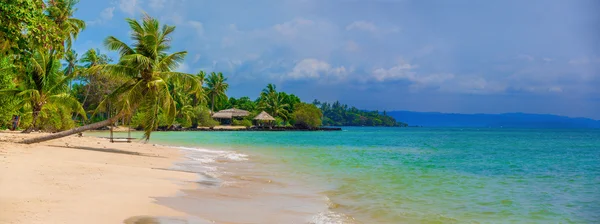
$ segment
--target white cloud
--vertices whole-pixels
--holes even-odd
[[[346,30],[350,31],[351,30],[361,30],[365,31],[376,32],[378,29],[373,23],[364,21],[356,21],[346,26]]]
[[[190,67],[184,62],[180,64],[176,70],[177,72],[181,72],[188,73],[190,69]]]
[[[110,7],[106,8],[101,11],[98,19],[91,21],[86,22],[90,25],[103,24],[113,18],[114,14],[115,7]]]
[[[200,54],[195,54],[194,56],[193,63],[194,63],[198,62],[201,56]]]
[[[558,93],[563,92],[563,91],[561,87],[557,87],[556,86],[548,88],[548,92],[554,92]]]
[[[543,58],[542,60],[546,62],[551,62],[555,60],[551,58],[550,58]]]
[[[281,34],[287,36],[296,36],[298,33],[299,28],[303,26],[309,26],[315,24],[315,22],[314,21],[300,18],[299,18],[280,24],[276,24],[274,27],[275,30]]]
[[[149,1],[148,5],[153,9],[158,11],[159,10],[164,9],[166,1],[167,0],[149,0]]]
[[[339,81],[342,79],[344,79],[348,72],[345,67],[332,67],[328,62],[317,60],[319,59],[307,58],[309,59],[304,59],[297,63],[292,70],[282,78],[295,80],[308,79],[319,79],[319,81]]]
[[[135,13],[137,6],[137,0],[120,0],[119,3],[119,9],[123,12],[128,14],[132,17]]]
[[[114,15],[113,13],[115,9],[115,7],[108,7],[110,8],[105,8],[105,9],[101,11],[100,16],[101,19],[105,21],[111,20],[112,19]]]
[[[357,43],[353,41],[348,41],[347,40],[345,49],[350,52],[355,52],[359,50],[360,49]]]
[[[374,70],[371,75],[371,78],[374,78],[375,80],[380,82],[392,80],[399,80],[403,79],[411,81],[416,81],[417,77],[415,72],[410,70],[417,68],[418,66],[403,62],[400,62],[400,64],[388,69],[380,68]]]
[[[188,24],[194,28],[198,37],[200,37],[204,35],[204,28],[203,23],[202,23],[198,21],[188,21]]]
[[[525,54],[521,54],[517,56],[517,59],[529,61],[533,61],[536,59],[533,56]]]
[[[588,57],[580,57],[582,58],[572,59],[569,61],[569,64],[574,65],[585,65],[590,63],[590,61]]]

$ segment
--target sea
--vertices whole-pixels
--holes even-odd
[[[182,191],[179,195],[167,198],[157,198],[157,202],[198,217],[218,223],[477,223],[600,223],[600,129],[514,129],[492,128],[417,128],[343,127],[343,131],[287,132],[154,132],[150,144],[168,145],[182,150],[186,159],[175,164],[171,169],[198,173],[195,189]]]

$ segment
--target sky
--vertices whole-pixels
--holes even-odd
[[[361,109],[462,113],[496,113],[519,112],[552,114],[600,119],[600,12],[600,0],[489,0],[485,1],[463,0],[444,1],[426,0],[215,0],[124,0],[102,1],[80,0],[75,17],[85,20],[88,25],[73,46],[80,55],[90,48],[96,48],[117,60],[116,52],[108,52],[102,43],[107,36],[114,36],[130,44],[128,25],[124,18],[140,18],[146,13],[164,23],[178,27],[172,37],[172,52],[186,50],[189,54],[177,70],[190,73],[220,71],[228,78],[230,86],[228,95],[233,97],[248,96],[255,98],[268,83],[276,84],[278,90],[292,93],[309,102],[315,99],[328,102],[339,101]]]

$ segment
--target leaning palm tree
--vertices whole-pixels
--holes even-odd
[[[99,65],[93,68],[106,71],[113,76],[127,78],[126,82],[115,90],[102,101],[96,110],[116,113],[106,120],[38,138],[26,139],[22,143],[34,143],[63,137],[88,130],[92,130],[112,124],[121,118],[130,116],[137,110],[145,112],[141,124],[145,131],[144,138],[149,141],[151,132],[158,127],[158,113],[164,113],[170,122],[174,121],[176,109],[167,84],[170,81],[178,81],[190,83],[194,88],[201,88],[197,80],[192,75],[173,71],[183,60],[187,52],[183,51],[170,54],[166,52],[170,49],[170,34],[174,32],[175,27],[166,25],[161,27],[158,20],[145,15],[141,23],[133,19],[126,19],[132,31],[131,36],[133,42],[131,46],[112,36],[108,37],[104,43],[108,49],[118,51],[120,58],[117,64]],[[109,106],[111,110],[106,110]]]
[[[46,51],[41,51],[35,53],[22,70],[16,73],[19,81],[15,89],[8,89],[0,90],[0,94],[17,97],[21,100],[21,107],[31,108],[32,112],[32,123],[23,133],[28,133],[37,128],[38,119],[45,106],[48,104],[58,105],[64,108],[68,108],[80,114],[85,117],[85,112],[78,101],[71,95],[66,93],[67,87],[67,83],[71,81],[74,74],[65,75],[59,71],[60,63],[51,59],[51,57]]]
[[[214,109],[216,101],[216,99],[226,96],[226,92],[229,86],[226,82],[227,78],[224,77],[222,73],[218,72],[220,73],[211,72],[211,74],[206,78],[206,82],[208,93],[206,94],[210,97],[211,101],[211,110],[214,114]]]

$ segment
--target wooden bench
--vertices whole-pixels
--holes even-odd
[[[111,143],[117,143],[122,142],[131,143],[133,139],[136,139],[134,138],[109,138]]]

